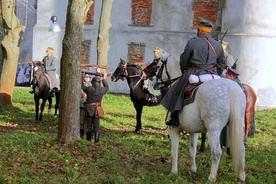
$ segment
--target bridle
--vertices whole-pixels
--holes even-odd
[[[156,82],[155,87],[159,86],[158,87],[158,88],[162,87],[166,87],[165,88],[169,86],[178,79],[181,77],[179,77],[172,79],[168,71],[167,64],[168,59],[170,56],[170,55],[164,60],[161,59],[162,64],[156,76]],[[122,61],[119,65],[119,66],[121,69],[121,70],[116,77],[118,79],[125,80],[122,78],[131,78],[140,77],[140,78],[136,83],[133,88],[135,88],[143,79],[143,77],[140,72],[140,74],[129,74],[127,68],[129,66],[137,67],[137,65],[127,62],[122,63]],[[162,78],[162,76],[164,69],[168,78],[168,80],[164,81]]]
[[[168,57],[163,60],[162,58],[161,60],[162,64],[156,76],[156,82],[155,86],[158,86],[160,89],[160,86],[168,86],[168,85],[173,83],[174,82],[178,79],[181,77],[179,77],[172,79],[171,80],[171,76],[169,74],[167,66],[168,59],[171,55],[168,56]],[[169,79],[165,81],[162,79],[162,75],[165,68],[165,72],[168,78]],[[159,81],[160,79],[160,83]]]

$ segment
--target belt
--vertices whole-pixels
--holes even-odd
[[[214,65],[210,67],[206,69],[203,70],[217,70],[217,69],[216,65]],[[190,68],[197,70],[201,70],[198,66],[194,65],[191,65]]]
[[[85,108],[86,107],[94,105],[98,105],[97,106],[102,104],[99,102],[92,102],[94,103],[85,104]]]

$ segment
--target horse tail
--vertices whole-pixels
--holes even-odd
[[[229,89],[230,103],[230,118],[229,122],[230,132],[230,150],[232,165],[234,170],[238,175],[238,172],[244,170],[245,156],[244,134],[244,128],[245,108],[246,102],[244,94],[241,88],[237,85],[236,86],[231,85]]]

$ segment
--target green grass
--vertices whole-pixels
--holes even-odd
[[[165,110],[162,106],[154,107],[145,107],[143,113],[143,128],[140,134],[133,133],[135,126],[135,111],[128,95],[121,95],[107,94],[104,99],[105,116],[101,121],[101,135],[100,144],[87,145],[85,139],[65,145],[61,145],[56,142],[57,132],[57,119],[45,112],[43,124],[35,124],[34,119],[34,106],[33,97],[25,90],[14,89],[13,105],[0,105],[0,184],[28,184],[45,183],[49,184],[70,183],[78,184],[99,183],[125,184],[132,183],[205,183],[208,179],[211,163],[210,151],[209,146],[205,152],[197,155],[198,172],[194,175],[189,171],[190,166],[188,152],[188,135],[183,135],[179,146],[179,175],[170,175],[171,163],[170,142],[167,137],[164,122]],[[255,119],[256,129],[255,138],[248,138],[246,150],[246,165],[247,183],[252,184],[270,184],[276,183],[276,142],[275,138],[276,132],[276,110],[263,110],[256,112]],[[224,150],[219,167],[217,183],[236,183],[237,178],[232,169],[228,158]]]

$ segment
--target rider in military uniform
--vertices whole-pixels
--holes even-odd
[[[144,67],[142,74],[144,82],[144,84],[143,89],[146,90],[148,89],[148,83],[150,79],[151,81],[153,77],[156,76],[156,72],[158,71],[158,65],[161,59],[158,53],[159,52],[159,48],[156,48],[153,52],[154,57],[153,62],[149,64],[145,69]],[[150,99],[149,97],[149,102],[153,104],[156,103],[157,103],[157,97],[152,94],[151,95]]]
[[[92,80],[92,86],[86,86],[82,83],[82,88],[85,93],[87,94],[87,98],[85,103],[86,109],[87,127],[86,138],[87,136],[87,141],[91,141],[93,132],[95,135],[95,143],[99,142],[100,132],[100,119],[95,117],[95,113],[96,111],[97,105],[101,105],[102,99],[104,95],[108,92],[109,88],[108,84],[106,80],[107,73],[106,72],[103,76],[103,81],[102,79],[103,86],[101,86],[101,79],[99,76],[95,76]]]
[[[225,56],[220,42],[214,39],[210,35],[211,30],[213,25],[211,21],[203,19],[200,22],[198,26],[197,37],[189,40],[185,47],[184,51],[180,57],[180,66],[182,73],[181,79],[178,79],[161,101],[161,103],[167,110],[171,112],[171,118],[166,123],[166,125],[178,127],[179,123],[178,117],[178,113],[183,107],[183,103],[184,101],[182,93],[189,82],[188,79],[191,74],[197,75],[208,74],[216,74],[221,75],[223,70],[226,68]]]
[[[56,92],[60,90],[60,85],[58,69],[59,67],[59,62],[56,57],[53,56],[54,50],[53,48],[49,47],[46,50],[46,55],[43,59],[41,63],[43,65],[44,65],[46,73],[47,73],[50,78],[49,80],[51,89],[51,96],[54,96],[54,92]],[[33,91],[30,91],[30,93],[34,93],[34,85],[33,87]]]

